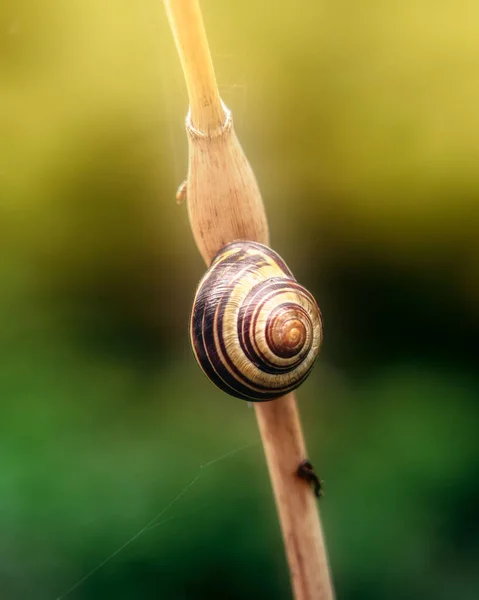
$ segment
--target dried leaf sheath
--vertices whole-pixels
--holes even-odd
[[[235,133],[230,111],[225,109],[226,119],[223,127],[208,135],[202,134],[192,126],[189,115],[186,122],[189,150],[189,162],[187,192],[189,217],[194,237],[201,254],[208,265],[217,252],[229,242],[240,239],[255,241],[268,245],[269,237],[266,216],[261,196],[255,176]]]

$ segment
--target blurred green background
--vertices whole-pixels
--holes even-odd
[[[253,411],[244,402],[224,396],[205,379],[194,362],[186,333],[191,300],[204,268],[190,233],[185,206],[175,205],[175,190],[185,176],[187,160],[184,125],[188,99],[162,2],[3,0],[0,6],[0,356],[0,593],[2,600],[55,600],[126,542],[160,512],[159,525],[144,532],[68,595],[67,599],[290,599],[288,576],[278,524]],[[478,4],[470,1],[234,2],[205,0],[202,4],[222,97],[233,111],[237,132],[257,174],[270,220],[272,243],[302,282],[313,291],[323,311],[326,338],[318,365],[298,395],[310,456],[325,483],[326,496],[320,502],[338,599],[352,600],[413,599],[470,600],[479,597],[479,475],[477,342],[479,330],[479,79]]]

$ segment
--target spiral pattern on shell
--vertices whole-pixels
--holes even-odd
[[[255,242],[239,241],[227,245],[215,256],[209,269],[198,286],[191,315],[190,332],[192,345],[197,361],[207,376],[220,388],[231,395],[250,401],[266,401],[282,396],[299,386],[309,374],[319,351],[322,338],[322,327],[320,311],[313,296],[297,282],[288,267],[278,254],[266,246]]]

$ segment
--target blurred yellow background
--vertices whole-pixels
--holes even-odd
[[[282,544],[253,411],[244,402],[224,396],[203,377],[190,352],[186,328],[193,294],[204,269],[190,232],[185,206],[176,206],[174,192],[186,173],[186,90],[162,2],[4,0],[0,7],[0,303],[3,320],[0,337],[0,585],[2,600],[52,600],[62,595],[162,511],[158,525],[147,530],[66,596],[74,599],[290,598],[290,591]],[[326,484],[321,507],[338,598],[349,600],[416,599],[473,600],[479,588],[479,485],[477,337],[479,333],[479,78],[478,5],[470,0],[435,2],[227,2],[207,0],[201,3],[222,98],[233,112],[236,129],[261,185],[270,223],[272,243],[304,285],[313,291],[324,313],[325,341],[320,361],[299,395],[310,457]]]

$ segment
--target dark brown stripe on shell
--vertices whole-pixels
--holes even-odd
[[[268,247],[257,242],[247,241],[234,241],[222,248],[214,257],[211,264],[214,265],[216,261],[221,259],[222,255],[232,250],[238,250],[238,254],[248,254],[248,250],[256,252],[256,255],[261,255],[267,258],[265,262],[269,264],[273,264],[284,273],[285,276],[294,280],[296,279],[285,262],[275,251]]]

